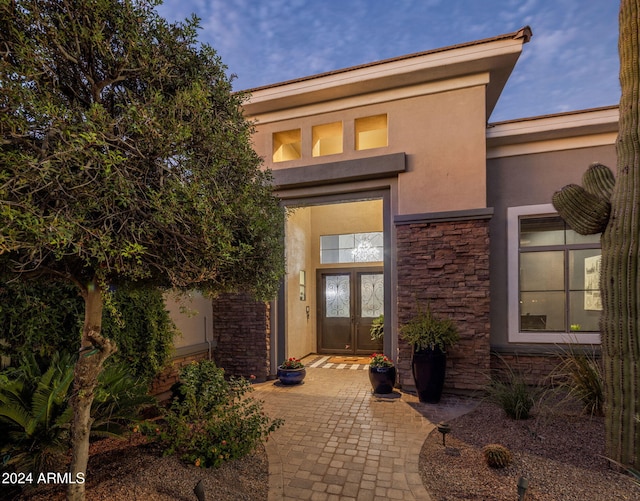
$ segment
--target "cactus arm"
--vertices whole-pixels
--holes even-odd
[[[608,167],[599,163],[592,163],[583,176],[583,185],[586,191],[606,201],[610,202],[612,193],[615,183],[615,178],[612,170]]]
[[[591,193],[579,185],[571,184],[566,186],[552,196],[552,203],[560,215],[573,230],[582,235],[596,234],[604,231],[607,225],[609,219],[610,209],[610,202]]]

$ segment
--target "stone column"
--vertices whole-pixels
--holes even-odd
[[[397,274],[398,322],[400,327],[416,312],[418,303],[424,308],[429,304],[435,315],[452,317],[459,329],[460,342],[448,351],[445,390],[461,392],[483,388],[490,370],[489,236],[489,218],[485,211],[481,216],[469,219],[438,217],[412,218],[410,222],[396,221],[397,239]],[[410,364],[412,347],[400,339],[398,358],[399,380],[403,387],[410,389],[414,387]]]

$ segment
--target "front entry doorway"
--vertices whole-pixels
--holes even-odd
[[[371,340],[370,332],[372,321],[384,312],[384,285],[382,268],[352,268],[322,269],[317,271],[318,297],[318,352],[336,354],[369,354],[383,351],[383,340]]]

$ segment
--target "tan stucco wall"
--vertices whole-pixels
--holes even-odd
[[[486,161],[485,118],[485,87],[483,85],[408,98],[305,116],[297,116],[293,110],[289,119],[260,124],[260,117],[256,117],[258,124],[253,138],[255,150],[265,159],[265,165],[274,170],[293,168],[404,152],[407,159],[407,172],[400,174],[398,180],[398,214],[409,214],[482,208],[486,207],[485,165]],[[386,113],[388,117],[388,146],[362,151],[355,151],[354,119]],[[312,158],[312,126],[337,121],[343,122],[343,153]],[[299,128],[302,134],[302,155],[301,159],[272,163],[272,133]],[[330,108],[330,103],[323,108]]]
[[[175,339],[174,348],[178,349],[204,343],[208,340],[212,341],[212,313],[211,300],[204,297],[199,293],[194,291],[186,295],[178,296],[170,293],[165,295],[165,303],[171,317],[181,334]]]
[[[287,308],[287,321],[286,352],[287,356],[300,358],[315,351],[316,344],[315,311],[313,304],[313,289],[315,282],[311,254],[311,210],[307,208],[299,208],[292,211],[288,218],[286,226],[286,276],[288,296],[286,300]],[[300,273],[303,269],[306,273],[306,300],[300,300]],[[306,308],[309,307],[309,319],[307,319]]]
[[[484,110],[484,87],[475,87],[396,102],[395,112],[402,118],[397,131],[390,128],[390,142],[397,142],[407,154],[408,171],[399,175],[398,184],[399,195],[398,204],[399,214],[410,214],[482,208],[486,207],[486,198]]]

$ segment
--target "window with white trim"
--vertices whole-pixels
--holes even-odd
[[[601,253],[600,246],[600,235],[582,236],[570,229],[558,215],[550,204],[508,208],[508,228],[509,250],[508,259],[509,275],[509,341],[535,343],[600,343],[599,320],[602,309],[599,286]]]

